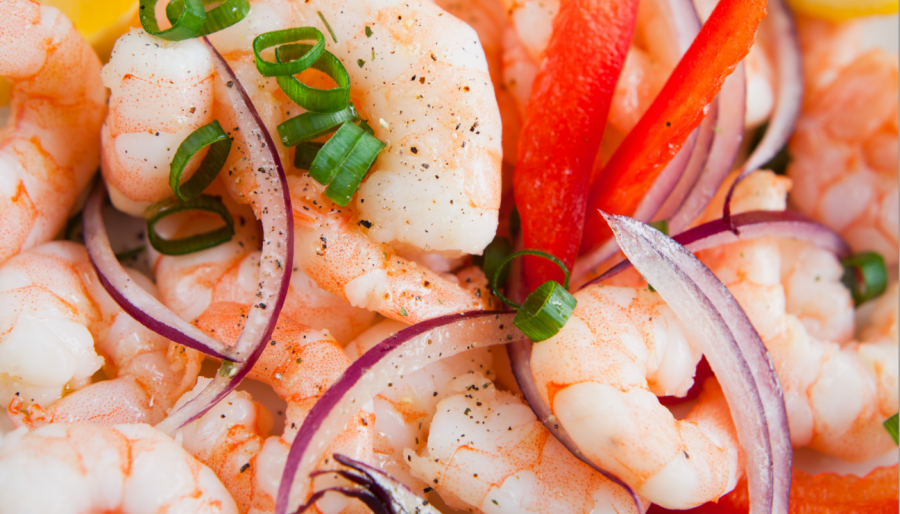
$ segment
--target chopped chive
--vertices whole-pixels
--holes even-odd
[[[325,50],[325,42],[323,34],[317,29],[313,27],[300,27],[263,33],[255,37],[253,41],[253,49],[256,66],[260,74],[267,77],[291,76],[302,72],[319,60]],[[292,55],[292,59],[283,62],[279,59],[275,63],[264,60],[260,55],[263,50],[281,45],[315,40],[315,45],[305,45],[304,52]]]
[[[330,89],[319,89],[310,87],[304,84],[292,75],[282,75],[277,77],[277,83],[284,93],[294,102],[308,111],[322,113],[330,113],[340,111],[347,108],[349,104],[349,92],[350,80],[349,75],[341,62],[330,52],[324,51],[319,58],[310,67],[326,73],[338,86]],[[276,50],[276,60],[280,63],[292,61],[307,55],[312,46],[307,44],[298,43],[280,46]]]
[[[330,25],[321,11],[317,11],[317,13],[320,18],[326,27],[329,33],[333,39],[335,43],[338,43],[338,40],[335,34]]]
[[[294,146],[300,143],[312,140],[333,131],[345,122],[358,119],[358,114],[353,106],[349,105],[346,109],[333,113],[321,113],[305,112],[278,125],[277,130],[284,145],[288,147]]]
[[[370,38],[373,34],[373,32],[370,26],[367,25],[365,28],[365,34],[367,38]]]
[[[172,26],[164,30],[160,29],[156,18],[155,11],[157,0],[139,0],[139,16],[142,26],[147,33],[168,41],[180,41],[190,39],[198,35],[206,17],[205,7],[201,0],[174,0],[169,4],[176,4],[170,8],[175,12],[178,11],[178,15],[170,19]]]
[[[334,135],[319,151],[309,169],[310,176],[318,182],[328,186],[325,192],[326,196],[339,205],[346,206],[384,145],[384,143],[370,135],[362,128],[353,123],[347,122],[342,125]]]
[[[888,433],[889,433],[896,444],[898,444],[898,414],[894,414],[894,415],[887,419],[883,424]]]
[[[401,307],[400,311],[400,315],[406,317],[409,315],[408,311],[404,308],[406,307]]]
[[[841,260],[844,270],[842,281],[851,292],[857,306],[879,296],[885,291],[887,284],[887,273],[882,256],[874,252],[863,252]]]
[[[243,20],[250,11],[250,6],[248,0],[226,0],[214,8],[205,12],[205,18],[199,32],[196,37],[208,35],[231,26]],[[173,1],[166,6],[166,16],[173,25],[180,16],[183,9],[183,2]],[[216,0],[201,0],[204,4],[209,5],[217,2]]]
[[[183,201],[187,201],[199,195],[216,177],[226,162],[232,146],[232,141],[225,132],[217,120],[213,121],[199,128],[190,134],[179,146],[170,165],[169,184],[176,196]],[[181,185],[182,175],[187,164],[195,155],[206,147],[210,148],[192,177]]]
[[[294,162],[295,168],[308,171],[323,146],[321,143],[302,143],[296,146]]]
[[[150,207],[145,215],[146,219],[148,240],[152,247],[160,253],[166,255],[184,255],[217,246],[230,240],[234,234],[234,223],[231,215],[219,197],[202,194],[186,202],[182,202],[176,198],[171,198]],[[199,210],[213,213],[217,215],[225,222],[225,226],[208,232],[187,237],[171,240],[164,239],[155,232],[155,225],[164,218],[178,213],[192,210]]]

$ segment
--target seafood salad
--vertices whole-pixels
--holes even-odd
[[[0,353],[0,513],[486,513],[885,513],[898,511],[900,138],[896,0],[0,0]]]

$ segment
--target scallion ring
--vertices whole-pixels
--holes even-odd
[[[205,13],[205,18],[197,36],[205,36],[217,32],[233,25],[244,19],[251,9],[248,0],[227,0]],[[183,10],[183,3],[176,1],[172,1],[166,7],[166,15],[170,22],[174,25],[176,20],[180,17]],[[219,3],[219,0],[200,0],[206,5],[210,5],[215,3]]]
[[[557,258],[547,253],[535,250],[525,250],[514,253],[505,259],[497,268],[493,275],[491,282],[493,294],[505,303],[519,310],[512,323],[535,343],[546,340],[556,335],[573,314],[577,301],[567,290],[570,275],[566,266]],[[555,281],[547,281],[526,297],[521,307],[501,295],[497,288],[504,267],[515,258],[522,255],[534,255],[543,257],[554,262],[563,270],[565,277],[565,284],[561,285]]]
[[[290,147],[306,141],[309,141],[324,135],[334,130],[340,125],[348,121],[355,121],[359,116],[351,103],[346,109],[333,113],[319,113],[307,112],[291,118],[276,127],[284,145]]]
[[[324,73],[337,83],[337,87],[329,89],[318,89],[305,85],[292,75],[283,75],[276,78],[278,85],[291,100],[308,111],[322,113],[328,113],[337,112],[347,108],[349,104],[350,82],[349,75],[340,60],[329,52],[324,51],[319,58],[310,66]],[[312,45],[299,43],[280,46],[276,50],[276,60],[280,63],[290,62],[304,57],[312,49]]]
[[[879,296],[885,291],[887,284],[887,272],[882,256],[874,252],[863,252],[841,260],[844,270],[842,281],[851,292],[857,306]]]
[[[294,166],[298,169],[309,171],[318,153],[324,145],[321,143],[301,143],[295,147],[295,151]]]
[[[317,29],[313,27],[299,27],[263,33],[253,39],[253,47],[256,66],[260,74],[267,77],[286,76],[297,74],[302,72],[314,64],[323,54],[325,47],[324,35]],[[285,63],[280,61],[274,63],[264,60],[261,56],[261,52],[265,49],[285,44],[311,40],[317,41],[314,45],[308,45],[308,50]]]
[[[377,156],[385,144],[354,123],[346,122],[338,130],[318,152],[309,169],[310,176],[319,183],[328,186],[324,194],[340,206],[347,205]]]
[[[152,247],[160,253],[166,255],[183,255],[214,247],[231,240],[234,234],[234,223],[232,217],[219,197],[202,194],[186,202],[182,202],[174,197],[151,206],[146,213],[147,232],[148,240]],[[155,226],[159,221],[168,216],[191,210],[199,210],[209,212],[217,215],[225,222],[225,226],[211,231],[183,238],[168,240],[163,238],[156,233]]]
[[[232,141],[222,128],[218,121],[214,120],[191,133],[179,146],[170,165],[169,183],[172,190],[181,201],[185,202],[199,195],[216,177],[224,165],[230,152]],[[182,175],[186,165],[196,154],[206,147],[210,147],[193,176],[185,183],[181,184]]]
[[[139,0],[139,17],[144,30],[151,35],[170,41],[180,41],[190,39],[198,35],[204,23],[206,15],[204,4],[201,0],[172,0],[170,5],[174,12],[179,11],[178,16],[171,20],[172,26],[164,30],[160,30],[155,14],[156,0]]]
[[[885,421],[884,421],[883,425],[892,438],[897,445],[898,443],[898,432],[900,432],[900,427],[898,427],[898,414],[895,414]]]
[[[493,278],[499,266],[505,262],[505,261],[512,252],[512,244],[507,237],[497,236],[484,250],[482,256],[475,256],[473,259],[475,265],[480,266],[486,277]],[[497,288],[503,287],[508,279],[509,273],[509,269],[505,268],[497,278]]]

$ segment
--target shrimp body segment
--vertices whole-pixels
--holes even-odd
[[[105,113],[105,91],[100,80],[100,61],[90,46],[79,34],[68,19],[56,9],[26,0],[7,0],[0,5],[0,75],[13,82],[9,123],[0,132],[0,263],[23,250],[51,239],[60,231],[79,194],[95,171],[99,160],[98,129]]]
[[[0,438],[0,514],[86,514],[96,512],[120,512],[124,514],[159,513],[234,514],[238,512],[233,500],[213,472],[190,456],[180,445],[150,426],[138,424],[110,426],[60,423],[48,425],[31,431],[21,428]]]

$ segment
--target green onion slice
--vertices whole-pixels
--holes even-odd
[[[230,240],[234,234],[234,223],[231,215],[219,197],[202,194],[184,203],[175,198],[172,198],[151,206],[146,213],[147,232],[148,240],[153,248],[164,255],[183,255],[214,247]],[[216,214],[225,222],[225,226],[208,232],[188,237],[170,240],[164,239],[155,232],[155,225],[165,217],[190,210],[200,210]]]
[[[218,121],[214,120],[191,133],[179,146],[173,158],[170,168],[169,182],[172,190],[181,201],[185,202],[199,195],[216,177],[224,165],[230,152],[232,141],[222,128]],[[206,147],[210,147],[198,168],[190,179],[181,185],[181,178],[185,167],[196,154]]]
[[[302,143],[296,146],[294,162],[294,165],[297,169],[306,170],[310,169],[318,153],[324,145],[321,143]]]
[[[219,4],[220,0],[201,0],[203,4],[207,6],[212,4],[219,3],[217,7],[205,12],[205,18],[197,36],[205,36],[234,25],[244,19],[251,9],[248,0],[227,0]],[[184,9],[182,1],[172,1],[166,7],[166,15],[170,22],[174,25],[176,21],[181,15]]]
[[[351,103],[346,109],[333,113],[317,113],[307,112],[294,117],[278,125],[277,129],[282,141],[285,146],[290,147],[319,137],[331,132],[340,125],[348,121],[355,121],[359,116]]]
[[[506,257],[495,270],[491,281],[492,293],[505,303],[519,310],[513,321],[514,325],[533,341],[537,343],[550,338],[557,334],[571,316],[577,304],[577,300],[567,291],[570,276],[569,271],[563,262],[554,256],[538,250],[522,250]],[[525,301],[521,306],[512,302],[499,293],[498,285],[502,272],[509,262],[522,255],[533,255],[543,257],[555,263],[563,270],[565,277],[563,286],[555,281],[547,281],[526,297]]]
[[[169,17],[172,26],[165,30],[160,30],[155,13],[156,0],[139,0],[139,17],[144,30],[154,36],[170,41],[180,41],[196,37],[200,32],[206,17],[205,7],[201,0],[173,0],[167,7],[167,15],[171,8],[173,16]]]
[[[309,169],[310,176],[321,184],[327,185],[325,195],[340,206],[347,205],[377,156],[385,144],[369,134],[362,128],[353,123],[347,122],[342,125],[334,135],[318,152]]]
[[[253,46],[256,66],[260,74],[267,77],[288,76],[300,73],[312,66],[323,54],[325,47],[324,35],[317,29],[313,27],[300,27],[269,32],[261,34],[254,39]],[[263,59],[260,54],[265,49],[285,44],[312,40],[317,42],[313,45],[307,45],[308,49],[287,62],[270,62]]]
[[[898,444],[898,426],[898,414],[896,414],[886,420],[883,424],[888,433],[890,434],[896,444]]]
[[[496,273],[497,269],[502,265],[512,252],[512,245],[510,241],[507,237],[497,236],[484,250],[483,255],[474,257],[474,263],[482,269],[486,277],[492,278]],[[509,269],[505,267],[497,278],[497,288],[503,287],[507,281],[509,276]]]
[[[841,260],[844,270],[842,281],[852,293],[855,302],[857,306],[879,296],[885,291],[887,284],[887,272],[882,256],[874,252],[863,252]]]
[[[324,51],[319,58],[310,67],[326,73],[338,86],[330,89],[318,89],[305,85],[292,75],[281,75],[276,78],[278,85],[291,100],[308,111],[322,113],[332,113],[346,109],[349,105],[350,81],[349,75],[339,59],[329,52]],[[280,63],[290,62],[304,57],[312,49],[312,45],[298,43],[280,46],[276,50],[276,60]]]

